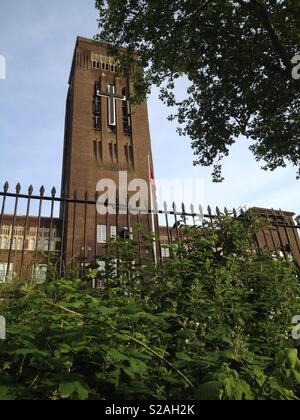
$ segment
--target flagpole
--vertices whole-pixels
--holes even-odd
[[[150,195],[150,205],[151,213],[152,229],[152,233],[155,237],[155,240],[153,244],[153,248],[154,258],[155,264],[157,264],[157,255],[156,240],[155,223],[154,204],[154,187],[153,189],[154,180],[152,177],[152,171],[150,154],[148,154],[148,161],[149,175]]]

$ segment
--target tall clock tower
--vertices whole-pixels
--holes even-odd
[[[70,77],[66,109],[65,133],[62,182],[62,196],[72,200],[76,191],[77,200],[95,200],[96,186],[100,179],[110,179],[114,181],[119,189],[119,171],[126,171],[128,175],[128,182],[136,178],[143,179],[150,186],[150,179],[149,172],[152,165],[152,158],[147,106],[146,102],[136,105],[130,105],[130,98],[132,91],[132,83],[129,76],[125,76],[119,72],[118,63],[109,55],[106,45],[97,44],[91,40],[79,37],[76,44]],[[99,253],[99,249],[95,249],[101,241],[101,227],[105,223],[100,220],[95,221],[95,209],[89,206],[87,210],[83,204],[77,207],[71,202],[62,210],[64,221],[64,249],[67,265],[73,259],[79,257],[83,249],[85,253],[92,252]],[[109,223],[113,225],[113,219]]]

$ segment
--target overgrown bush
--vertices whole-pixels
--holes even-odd
[[[118,268],[100,272],[92,268],[84,280],[59,280],[40,285],[31,283],[2,286],[0,313],[6,317],[8,329],[6,341],[0,342],[0,399],[156,399],[291,400],[300,398],[300,362],[298,354],[299,343],[290,337],[291,318],[300,313],[299,301],[300,291],[297,271],[294,263],[279,259],[270,254],[253,252],[253,235],[262,225],[250,215],[244,222],[221,216],[213,227],[209,224],[198,230],[189,228],[185,231],[183,244],[172,248],[172,258],[163,264],[143,266],[137,263],[137,245],[132,241],[118,241],[111,245],[110,257],[114,260],[116,252],[120,261]],[[95,278],[104,280],[106,287],[102,290],[90,290],[85,287],[87,281]]]

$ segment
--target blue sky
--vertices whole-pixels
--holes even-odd
[[[60,187],[64,126],[65,103],[68,79],[75,42],[77,35],[92,37],[97,31],[97,15],[93,0],[53,0],[49,2],[43,2],[39,0],[26,0],[15,2],[8,0],[0,0],[0,55],[5,56],[7,63],[7,81],[0,80],[0,184],[8,180],[11,186],[20,181],[23,188],[33,184],[36,190],[43,183],[48,193],[53,185]],[[169,111],[158,99],[158,91],[154,89],[148,101],[151,132],[156,176],[162,178],[202,179],[203,191],[199,192],[199,201],[206,205],[225,207],[256,206],[289,210],[300,214],[299,186],[300,182],[296,180],[295,168],[280,169],[272,173],[262,171],[248,150],[247,140],[242,139],[233,147],[231,155],[224,163],[224,173],[226,180],[221,184],[212,184],[211,179],[211,168],[193,167],[193,156],[188,139],[180,137],[176,134],[176,123],[167,122]],[[190,199],[197,204],[198,197]]]

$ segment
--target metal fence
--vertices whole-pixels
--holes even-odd
[[[201,228],[206,220],[213,228],[215,219],[222,214],[242,221],[245,214],[245,210],[221,210],[217,207],[214,213],[209,205],[206,212],[200,204],[196,211],[193,205],[186,207],[183,203],[180,209],[174,203],[169,209],[165,202],[162,210],[154,209],[143,209],[140,202],[135,208],[129,206],[129,200],[125,208],[116,201],[112,206],[115,214],[98,215],[96,206],[99,196],[95,195],[91,200],[87,192],[81,196],[75,191],[73,197],[57,197],[55,187],[51,191],[51,195],[45,195],[45,188],[41,187],[36,196],[32,186],[23,194],[19,183],[11,193],[7,182],[0,193],[2,200],[0,219],[0,283],[11,277],[22,278],[33,274],[42,279],[46,272],[50,257],[56,261],[56,269],[60,276],[65,273],[66,267],[70,266],[82,274],[87,266],[103,256],[109,256],[109,238],[116,237],[122,239],[133,238],[138,245],[141,265],[143,261],[144,247],[143,234],[155,235],[154,244],[147,258],[155,262],[162,262],[172,256],[169,250],[173,244],[181,242],[184,238],[184,226],[197,226],[201,235]],[[265,250],[272,251],[281,257],[289,258],[293,257],[300,268],[300,244],[298,232],[300,225],[295,224],[292,213],[275,210],[255,209],[259,214],[269,220],[268,227],[259,231],[253,241],[258,252]],[[133,226],[139,226],[143,229],[134,230]],[[107,206],[112,205],[106,201]]]

